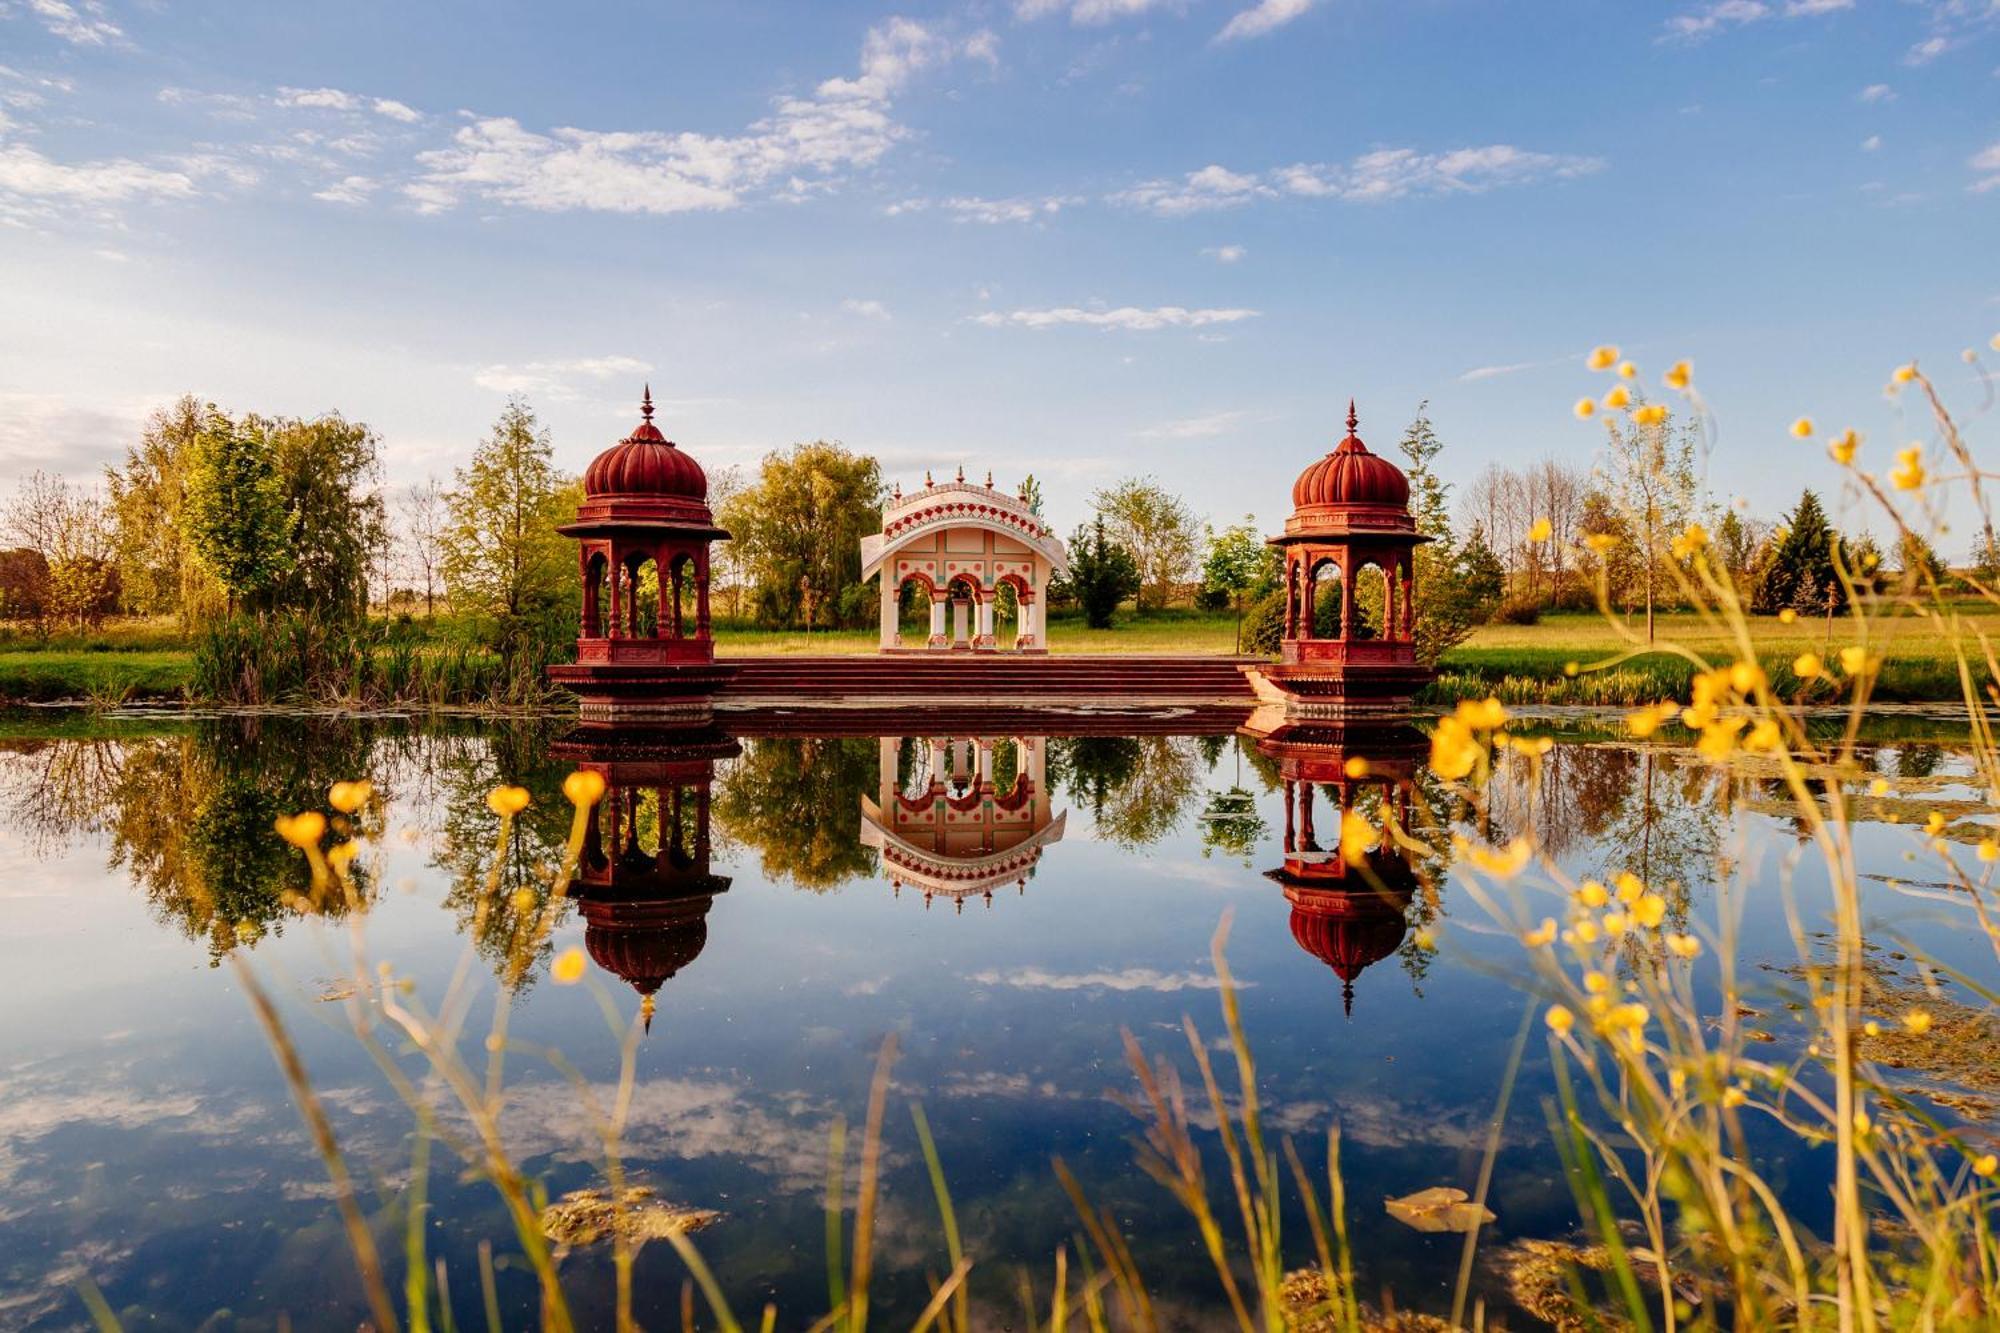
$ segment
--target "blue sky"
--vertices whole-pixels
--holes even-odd
[[[1615,340],[1656,375],[1684,355],[1722,422],[1711,487],[1772,514],[1813,481],[1838,502],[1837,469],[1783,431],[1797,414],[1863,430],[1878,465],[1921,430],[1881,394],[1889,368],[1915,356],[1973,406],[1979,391],[1957,355],[2000,329],[2000,0],[1533,0],[998,0],[951,4],[262,4],[167,0],[0,0],[0,479],[40,466],[83,475],[118,457],[149,409],[188,390],[238,409],[305,414],[336,408],[382,431],[392,487],[461,462],[512,389],[529,394],[572,470],[629,428],[640,383],[650,378],[668,432],[712,466],[819,436],[875,453],[906,482],[928,467],[1041,477],[1059,527],[1082,519],[1092,487],[1151,472],[1216,521],[1283,519],[1293,476],[1334,441],[1350,393],[1382,451],[1428,397],[1453,479],[1551,454],[1588,464],[1602,436],[1569,416],[1591,344]]]

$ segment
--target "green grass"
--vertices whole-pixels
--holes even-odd
[[[129,696],[141,698],[179,697],[189,677],[193,653],[187,650],[151,649],[100,651],[47,648],[0,650],[0,700],[27,702]]]
[[[1079,613],[1059,612],[1051,617],[1048,638],[1051,653],[1100,654],[1229,654],[1235,646],[1234,613],[1210,613],[1181,608],[1145,613],[1121,612],[1110,630],[1090,630]],[[801,630],[771,630],[725,623],[714,630],[718,654],[726,656],[758,656],[796,654],[869,653],[878,649],[878,631],[872,627],[855,630],[817,630],[808,636]],[[1004,646],[1012,641],[1011,627],[1003,624],[997,636]],[[924,631],[913,624],[904,628],[907,642]]]

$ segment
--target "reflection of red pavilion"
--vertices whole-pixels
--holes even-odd
[[[619,738],[565,739],[551,751],[605,777],[606,794],[591,811],[573,890],[586,923],[585,948],[597,965],[627,982],[642,996],[642,1013],[649,1027],[660,986],[694,962],[707,942],[707,917],[715,897],[729,889],[731,879],[711,872],[710,801],[715,762],[741,752],[735,741],[707,730],[689,733],[639,733]]]
[[[575,521],[559,530],[578,539],[582,597],[576,663],[549,667],[548,678],[579,696],[581,720],[586,726],[623,723],[698,725],[709,720],[711,695],[734,674],[734,667],[716,664],[710,628],[710,543],[730,535],[714,525],[703,468],[654,426],[649,387],[642,404],[642,421],[629,436],[595,458],[583,474],[584,496]]]
[[[1284,557],[1285,618],[1278,664],[1243,668],[1261,698],[1305,715],[1385,715],[1406,709],[1414,692],[1433,677],[1415,658],[1414,548],[1430,539],[1420,534],[1409,509],[1409,483],[1399,467],[1369,450],[1356,433],[1358,421],[1351,401],[1345,436],[1335,448],[1300,474],[1293,487],[1294,509],[1281,535],[1269,539]]]
[[[903,739],[885,736],[880,742],[879,786],[875,797],[862,796],[862,843],[876,849],[898,892],[905,882],[921,890],[926,902],[941,894],[962,907],[966,897],[981,896],[990,904],[995,889],[1011,884],[1023,890],[1045,847],[1062,839],[1067,814],[1054,815],[1046,780],[1046,739],[1020,736],[1010,740],[928,740],[917,743],[915,770],[906,782],[898,782]],[[1012,779],[1004,785],[996,781],[996,747],[1012,745]]]
[[[1395,954],[1407,930],[1406,912],[1417,885],[1414,869],[1386,829],[1388,815],[1407,828],[1422,736],[1410,727],[1367,727],[1287,719],[1280,709],[1261,709],[1243,730],[1256,738],[1258,750],[1278,763],[1284,800],[1283,864],[1266,875],[1281,885],[1291,906],[1290,930],[1300,946],[1327,964],[1342,981],[1343,1008],[1351,1014],[1355,982],[1364,969]],[[1358,809],[1381,834],[1357,861],[1350,861],[1340,849],[1343,817]]]

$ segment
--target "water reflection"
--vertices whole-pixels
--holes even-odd
[[[584,946],[597,966],[621,978],[642,997],[642,1020],[649,1031],[659,989],[699,957],[707,941],[707,918],[716,896],[730,889],[731,878],[713,872],[712,801],[716,762],[740,756],[741,746],[720,732],[706,730],[660,737],[611,735],[582,730],[552,746],[554,756],[604,777],[605,796],[590,809],[575,882],[569,887],[585,921]]]
[[[876,852],[898,895],[905,883],[921,892],[927,907],[935,896],[948,897],[961,912],[966,898],[981,897],[990,907],[995,889],[1010,886],[1023,893],[1045,849],[1062,839],[1068,813],[1055,814],[1048,785],[1048,740],[1044,737],[908,740],[886,736],[879,739],[878,780],[874,794],[860,796],[861,842]]]

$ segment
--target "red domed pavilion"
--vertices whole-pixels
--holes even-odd
[[[1370,451],[1357,434],[1358,418],[1350,400],[1346,435],[1334,449],[1302,472],[1293,486],[1294,509],[1282,534],[1269,540],[1283,551],[1286,611],[1280,663],[1246,669],[1261,696],[1304,713],[1346,714],[1393,713],[1407,707],[1410,698],[1434,674],[1416,661],[1413,551],[1429,539],[1418,532],[1409,508],[1409,481],[1396,465]],[[1333,607],[1319,604],[1337,593]]]
[[[579,540],[582,613],[576,664],[550,667],[549,679],[579,695],[584,724],[646,723],[701,724],[710,717],[710,697],[736,670],[716,663],[710,629],[709,546],[730,536],[716,525],[708,504],[706,475],[698,463],[655,427],[649,385],[640,405],[642,420],[630,435],[594,459],[584,474],[584,497],[575,520],[559,530]]]

